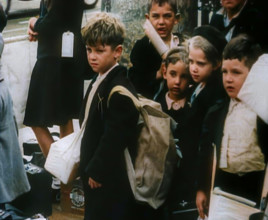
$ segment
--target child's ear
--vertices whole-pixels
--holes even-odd
[[[114,57],[117,61],[118,59],[121,55],[123,50],[123,46],[122,45],[118,45],[114,50]]]
[[[164,79],[166,79],[167,71],[166,65],[164,64],[162,64],[161,69],[163,76]]]
[[[149,14],[147,12],[145,15],[146,20],[147,19],[149,19]]]

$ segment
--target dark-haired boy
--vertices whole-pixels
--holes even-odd
[[[205,119],[203,127],[203,133],[200,145],[200,160],[197,197],[196,201],[200,216],[203,218],[207,214],[208,202],[208,197],[211,184],[210,185],[212,159],[207,158],[212,158],[213,146],[216,146],[217,156],[217,165],[215,182],[214,186],[220,187],[224,191],[247,198],[259,204],[261,198],[264,176],[265,163],[267,160],[267,138],[265,137],[268,131],[268,127],[247,105],[237,98],[237,96],[252,66],[261,54],[261,48],[248,35],[240,35],[231,40],[224,49],[222,66],[223,80],[224,87],[229,97],[226,101],[213,106],[209,111]]]
[[[135,87],[138,93],[140,93],[144,96],[152,99],[158,91],[159,87],[162,77],[161,68],[162,58],[148,37],[144,35],[144,37],[136,42],[131,52],[130,57],[131,62],[132,66],[129,70],[128,75],[130,79]],[[148,12],[145,16],[149,20],[156,31],[166,45],[170,49],[175,47],[182,43],[182,37],[179,38],[178,35],[172,34],[173,26],[178,23],[177,7],[176,0],[150,0],[148,4]]]

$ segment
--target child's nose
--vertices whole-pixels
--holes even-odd
[[[190,67],[192,72],[197,72],[198,69],[196,64],[192,64],[191,67]]]
[[[163,16],[160,16],[158,22],[161,24],[163,24],[165,19],[164,18]]]
[[[233,80],[232,75],[227,73],[226,76],[226,81],[228,82],[232,82]]]
[[[176,79],[175,83],[178,84],[180,83],[180,77],[176,77]]]
[[[94,52],[91,52],[89,55],[90,60],[91,59],[95,59],[96,57]]]

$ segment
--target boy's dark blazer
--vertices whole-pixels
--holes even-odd
[[[112,88],[118,85],[122,85],[135,95],[135,90],[133,86],[126,76],[127,71],[125,67],[120,66],[116,66],[106,77],[101,83],[97,89],[92,101],[84,133],[81,144],[80,169],[81,176],[84,182],[85,192],[88,195],[87,198],[94,198],[87,202],[86,211],[97,217],[91,219],[110,219],[102,216],[109,215],[108,210],[114,201],[127,201],[133,197],[127,176],[124,158],[124,148],[135,146],[137,133],[136,129],[139,114],[131,99],[117,93],[113,94],[109,103],[109,108],[107,104],[108,97]],[[101,188],[92,190],[87,183],[89,177],[102,184]],[[84,118],[86,102],[92,86],[91,82],[85,97],[80,118],[80,125]],[[96,77],[92,80],[95,81]]]
[[[210,108],[205,118],[202,129],[202,134],[200,144],[200,149],[198,161],[198,169],[199,169],[197,181],[197,188],[205,191],[209,192],[211,183],[211,179],[213,156],[213,146],[216,146],[217,161],[219,161],[220,150],[223,134],[225,120],[229,109],[230,97],[220,101],[215,105]],[[258,116],[257,119],[257,133],[260,146],[263,153],[264,153],[266,162],[268,158],[268,139],[266,138],[268,131],[268,125],[263,122]]]

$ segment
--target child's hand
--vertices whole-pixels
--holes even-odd
[[[31,17],[33,18],[30,18],[27,32],[29,36],[29,41],[36,41],[37,39],[37,37],[38,33],[33,31],[34,27],[35,23],[36,23],[37,19],[36,17]]]
[[[90,189],[94,189],[99,188],[103,185],[99,183],[94,180],[90,177],[88,182],[90,187],[92,188]]]
[[[206,215],[207,215],[208,207],[208,203],[206,194],[202,191],[198,191],[197,193],[196,200],[196,205],[198,209],[199,215],[202,218],[200,219],[205,219]]]

